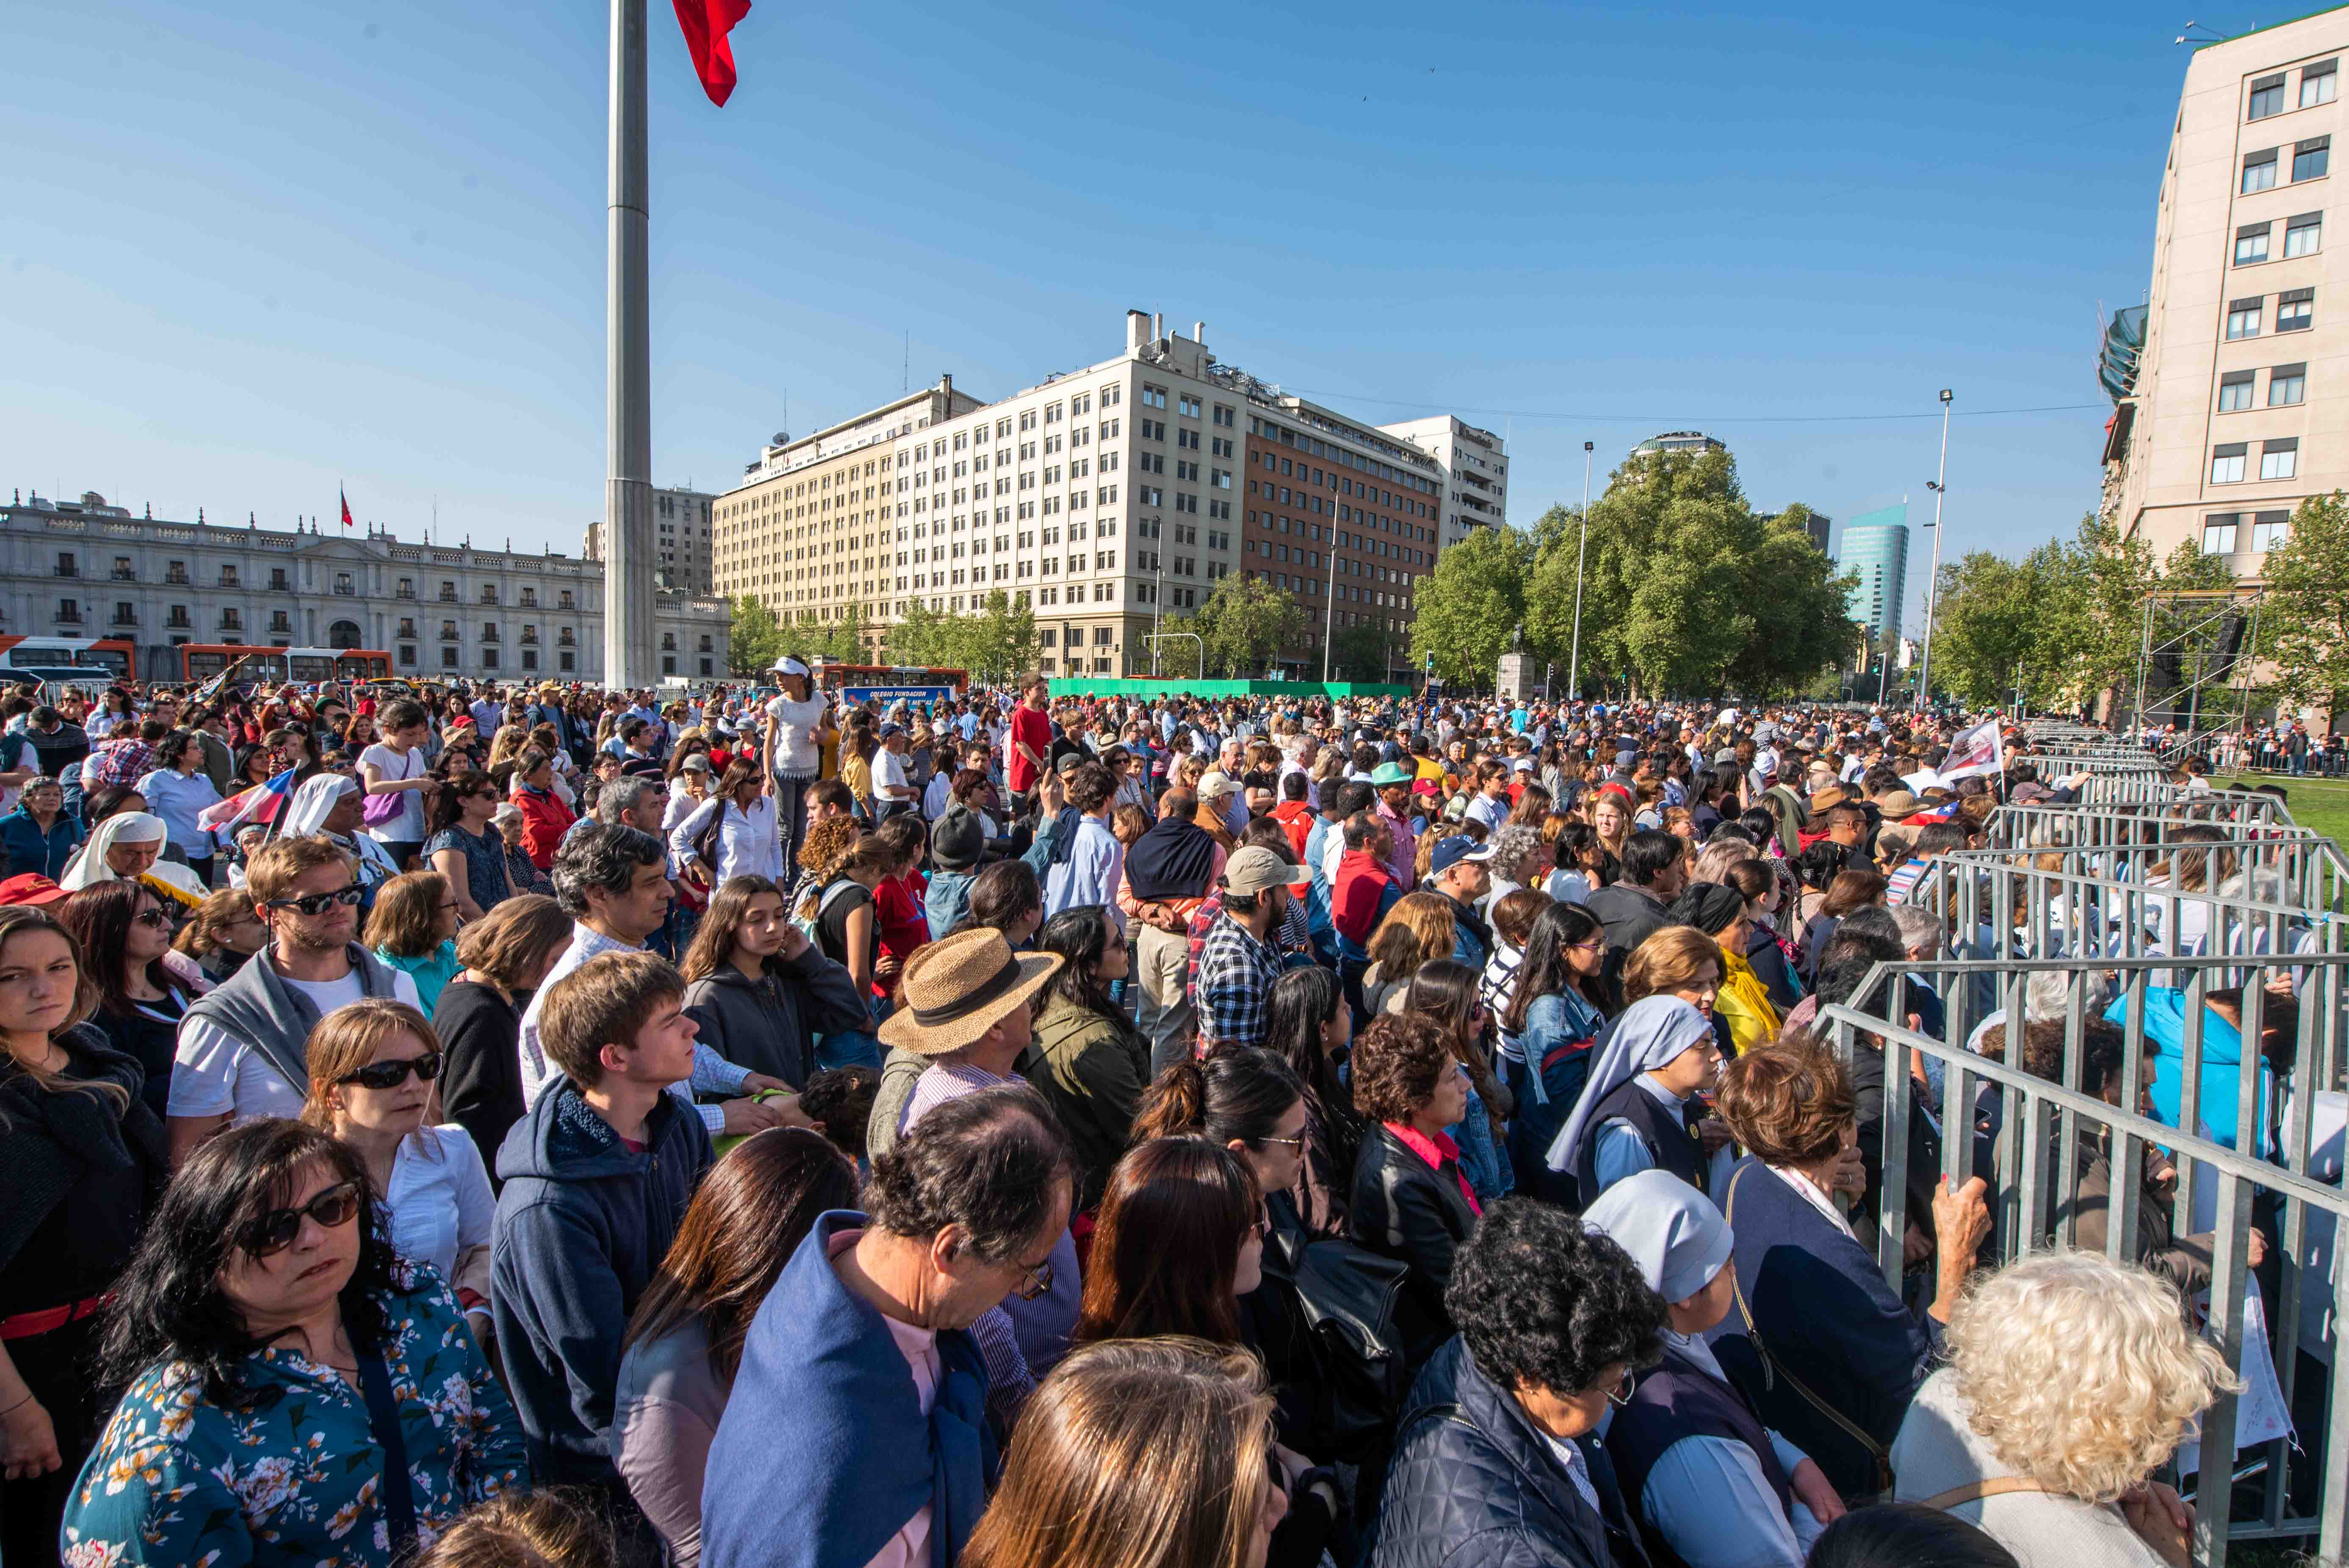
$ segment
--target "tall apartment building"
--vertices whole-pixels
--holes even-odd
[[[2256,579],[2302,499],[2349,485],[2349,377],[2331,343],[2349,344],[2326,253],[2331,139],[2339,129],[2339,64],[2349,48],[2349,8],[2337,8],[2199,47],[2189,63],[2160,189],[2148,304],[2119,313],[2106,331],[2102,378],[2116,407],[2105,450],[2106,516],[2164,557],[2182,540],[2227,561],[2238,577]]]
[[[1847,613],[1862,628],[1869,649],[1879,650],[1893,645],[1901,636],[1906,590],[1906,572],[1909,532],[1904,502],[1851,518],[1844,527],[1837,565],[1841,571],[1856,574],[1857,581],[1847,595]]]
[[[1477,527],[1505,527],[1507,468],[1504,440],[1493,433],[1470,425],[1454,416],[1441,415],[1381,427],[1384,432],[1419,447],[1432,455],[1448,476],[1438,537],[1441,547],[1458,543]]]
[[[711,544],[711,510],[715,496],[688,488],[655,488],[653,497],[657,547],[656,571],[658,586],[689,593],[707,595],[713,592],[714,574]],[[584,557],[589,561],[603,561],[603,520],[589,522],[584,538]]]
[[[1162,318],[1133,311],[1123,354],[985,404],[954,388],[950,379],[797,441],[771,444],[712,508],[716,590],[761,596],[792,625],[835,623],[852,604],[880,631],[916,603],[939,614],[969,613],[999,587],[1034,612],[1045,673],[1119,676],[1152,671],[1152,638],[1165,617],[1193,612],[1224,575],[1249,570],[1299,596],[1311,630],[1280,662],[1316,675],[1327,629],[1375,623],[1404,643],[1413,582],[1432,565],[1446,473],[1424,449],[1294,397],[1213,358],[1200,339],[1167,333]],[[1170,644],[1162,667],[1178,673],[1191,655]]]

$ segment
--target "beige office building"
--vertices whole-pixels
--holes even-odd
[[[714,584],[721,595],[756,594],[791,624],[814,628],[840,621],[852,605],[875,628],[867,644],[877,655],[886,628],[916,603],[936,614],[972,613],[998,588],[1033,611],[1044,673],[1118,676],[1151,673],[1154,638],[1165,616],[1189,613],[1224,575],[1280,561],[1307,569],[1275,580],[1299,596],[1314,629],[1293,663],[1313,662],[1330,621],[1332,522],[1353,521],[1355,494],[1383,480],[1396,541],[1413,535],[1412,567],[1393,572],[1376,605],[1403,626],[1413,578],[1432,564],[1444,473],[1423,451],[1284,394],[1206,352],[1203,323],[1188,337],[1169,331],[1162,316],[1129,311],[1123,352],[986,404],[953,387],[951,378],[803,438],[777,438],[712,506]],[[1242,471],[1250,438],[1324,459],[1328,497],[1297,495],[1295,532],[1319,548],[1300,552],[1244,535],[1239,498],[1268,484]],[[1172,675],[1197,667],[1187,643],[1167,646],[1161,667]]]
[[[2349,253],[2349,214],[2331,215],[2331,143],[2341,124],[2338,65],[2349,49],[2349,8],[2340,8],[2199,47],[2189,63],[2159,194],[2148,303],[2117,313],[2106,334],[2103,379],[2116,406],[2106,449],[2105,508],[2112,520],[2166,556],[2183,540],[2227,559],[2239,578],[2257,579],[2266,553],[2286,538],[2291,512],[2303,498],[2349,486],[2349,375],[2334,342],[2349,347],[2349,325],[2332,262]]]

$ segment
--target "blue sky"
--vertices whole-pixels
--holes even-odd
[[[2170,22],[2127,5],[1752,8],[1472,4],[793,6],[761,0],[735,36],[742,84],[723,111],[703,99],[665,0],[652,0],[654,450],[659,480],[720,489],[774,429],[812,430],[942,373],[989,397],[1117,351],[1128,306],[1205,321],[1218,356],[1354,415],[1388,420],[1450,408],[1509,435],[1515,521],[1580,494],[1583,440],[1598,442],[1598,472],[1653,430],[1698,425],[1731,442],[1757,505],[1800,500],[1840,518],[1924,491],[1935,462],[1937,387],[1955,387],[1959,411],[2089,405],[2062,412],[1960,417],[1951,428],[1950,547],[2015,550],[2071,529],[2095,499],[2104,408],[2093,376],[2098,312],[2143,299],[2160,160],[2185,60]],[[16,67],[0,108],[0,485],[71,495],[88,488],[165,517],[332,519],[339,482],[360,517],[418,538],[437,502],[442,538],[571,550],[603,503],[605,18],[601,5],[28,0],[0,11],[0,55]]]

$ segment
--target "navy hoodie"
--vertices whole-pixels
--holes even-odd
[[[647,1119],[644,1152],[632,1151],[567,1079],[557,1079],[511,1130],[497,1156],[500,1191],[492,1235],[492,1315],[512,1393],[524,1429],[533,1475],[542,1486],[615,1480],[610,1430],[623,1337],[630,1315],[665,1256],[698,1181],[713,1161],[712,1143],[701,1118],[676,1095],[663,1093]]]

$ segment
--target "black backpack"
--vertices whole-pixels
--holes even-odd
[[[1385,1451],[1410,1387],[1404,1337],[1396,1320],[1408,1266],[1341,1238],[1314,1238],[1300,1227],[1283,1227],[1276,1202],[1274,1228],[1263,1249],[1264,1282],[1278,1291],[1292,1334],[1290,1366],[1272,1367],[1275,1378],[1299,1389],[1310,1402],[1302,1436],[1305,1449],[1317,1459],[1355,1462]]]

